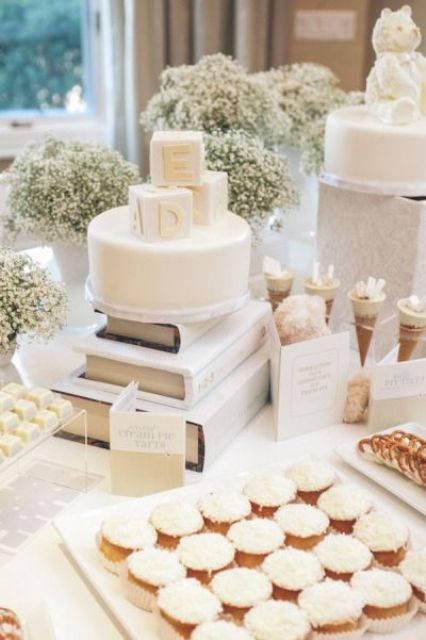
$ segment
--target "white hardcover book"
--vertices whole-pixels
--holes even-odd
[[[139,384],[138,398],[180,408],[188,408],[194,406],[199,401],[247,358],[266,342],[271,324],[271,308],[268,303],[252,300],[242,309],[225,317],[222,322],[214,327],[182,353],[172,354],[158,351],[130,344],[106,340],[93,335],[81,339],[75,346],[75,350],[86,355],[86,372],[79,377],[79,383],[99,389],[101,382],[103,390],[118,393],[130,382],[134,380]]]
[[[211,393],[206,396],[194,407],[188,410],[181,410],[138,399],[136,407],[139,411],[174,413],[185,416],[186,426],[186,469],[201,472],[211,464],[215,459],[269,400],[269,347],[265,345],[249,357],[238,367]],[[102,385],[89,387],[80,383],[79,371],[54,385],[53,390],[70,400],[77,407],[88,411],[88,433],[90,438],[108,442],[109,438],[109,409],[115,401],[118,395],[104,390]],[[75,422],[66,429],[77,436],[83,436],[83,426]]]

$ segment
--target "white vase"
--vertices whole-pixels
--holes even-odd
[[[73,334],[84,334],[93,332],[101,323],[101,318],[100,314],[96,314],[91,306],[85,299],[85,285],[88,274],[88,257],[87,248],[83,247],[58,243],[53,243],[52,248],[54,259],[54,263],[51,270],[55,276],[64,282],[68,296],[67,325],[63,332]]]
[[[9,343],[8,349],[4,352],[0,352],[0,369],[9,365],[15,353],[16,349],[16,341],[14,340]]]

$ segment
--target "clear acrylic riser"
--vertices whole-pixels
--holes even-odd
[[[83,493],[92,489],[102,478],[90,472],[88,466],[87,415],[85,410],[75,411],[73,415],[54,429],[41,433],[36,439],[23,445],[22,449],[14,455],[6,458],[0,465],[0,563],[23,548],[39,531]],[[82,422],[84,435],[83,442],[76,443],[67,441],[57,437],[68,425],[77,420]]]

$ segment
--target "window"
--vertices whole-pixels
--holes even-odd
[[[88,26],[86,0],[0,0],[0,111],[2,116],[13,112],[17,115],[62,115],[89,112],[93,107],[90,66],[90,55],[87,30]]]

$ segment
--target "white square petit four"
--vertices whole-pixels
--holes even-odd
[[[9,433],[0,436],[0,451],[7,457],[13,456],[18,453],[23,446],[22,440],[18,437]]]
[[[0,413],[7,411],[8,411],[13,407],[14,401],[13,397],[10,394],[4,393],[0,391]]]
[[[17,427],[19,424],[19,419],[16,413],[9,411],[7,411],[0,414],[0,433],[6,433]]]
[[[160,187],[149,184],[129,186],[129,204],[132,228],[146,241],[153,242],[189,237],[191,231],[193,215],[192,211],[193,195],[190,189],[175,187]]]
[[[50,410],[45,409],[37,412],[31,421],[38,425],[42,431],[54,429],[59,425],[59,420],[56,413]]]
[[[10,395],[16,400],[25,396],[27,390],[25,386],[17,383],[8,383],[8,384],[1,388],[1,391]]]
[[[36,404],[39,409],[45,408],[54,401],[54,397],[53,392],[46,388],[39,387],[31,389],[27,394],[25,398]]]
[[[12,431],[12,435],[19,437],[24,443],[30,442],[36,439],[40,434],[40,429],[38,425],[32,422],[21,422],[17,428]]]
[[[37,409],[37,407],[35,403],[25,399],[17,399],[12,410],[12,411],[17,414],[21,421],[25,420],[29,420],[35,416]]]
[[[200,185],[205,168],[203,137],[201,132],[195,131],[182,131],[171,130],[167,131],[154,131],[150,146],[150,170],[152,183],[159,186],[191,186]]]

